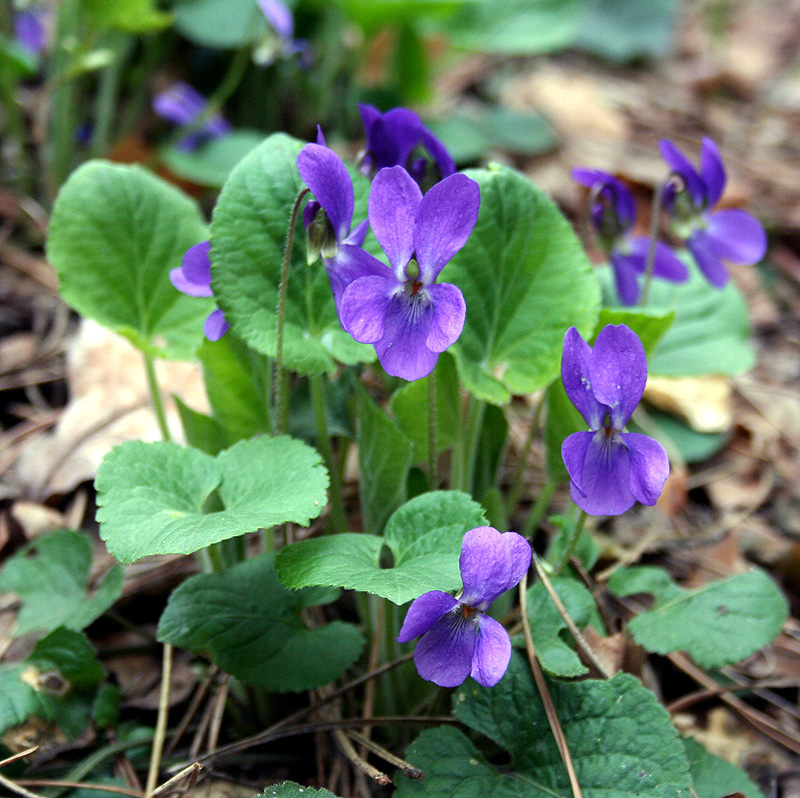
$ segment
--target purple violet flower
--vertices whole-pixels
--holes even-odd
[[[167,121],[182,127],[192,125],[207,107],[207,101],[190,85],[181,81],[176,81],[167,90],[160,92],[154,97],[152,107],[156,114]],[[218,113],[211,116],[198,130],[192,131],[180,139],[178,147],[185,151],[192,151],[209,139],[219,137],[231,131],[231,124]]]
[[[367,174],[375,174],[383,168],[397,165],[405,167],[417,183],[425,190],[440,180],[455,173],[455,164],[443,144],[425,127],[417,114],[405,108],[395,108],[382,114],[373,106],[360,103],[359,108],[366,136],[366,149],[362,169]]]
[[[391,268],[369,255],[375,273],[354,280],[345,288],[340,307],[340,322],[356,341],[374,344],[378,359],[388,374],[410,380],[420,379],[433,371],[439,355],[459,338],[465,321],[466,307],[462,293],[454,284],[434,284],[444,265],[464,246],[476,223],[480,202],[480,191],[477,183],[463,174],[452,175],[438,183],[423,196],[419,187],[402,166],[394,166],[380,170],[372,183],[368,206],[370,225],[388,258]]]
[[[210,241],[205,241],[189,248],[183,256],[182,265],[170,271],[170,279],[174,287],[183,293],[193,297],[213,297],[211,286]],[[222,310],[218,308],[209,314],[204,323],[204,332],[207,339],[211,341],[217,341],[228,331],[229,327]]]
[[[729,209],[711,212],[723,193],[726,181],[726,172],[717,146],[709,137],[702,140],[699,172],[684,154],[669,140],[661,140],[660,152],[670,168],[682,178],[685,190],[667,195],[665,201],[673,216],[673,231],[684,239],[699,268],[714,287],[723,288],[730,277],[722,260],[751,265],[756,263],[764,257],[767,247],[766,233],[760,223],[748,213],[740,209]]]
[[[638,302],[641,290],[637,278],[646,272],[649,238],[645,236],[633,236],[629,234],[635,223],[636,210],[634,197],[625,185],[611,175],[600,170],[584,169],[574,169],[571,175],[577,182],[595,191],[598,200],[591,209],[592,221],[599,241],[606,253],[614,272],[618,296],[623,305],[633,306]],[[657,240],[654,254],[653,275],[672,282],[685,282],[689,278],[688,270],[667,244]]]
[[[598,334],[594,347],[588,345],[573,326],[565,335],[562,362],[562,381],[569,399],[582,415],[591,430],[569,435],[562,444],[562,457],[570,477],[571,498],[579,508],[592,515],[618,515],[627,511],[637,500],[646,505],[655,505],[669,474],[669,460],[664,448],[652,438],[642,434],[624,432],[624,428],[642,397],[647,378],[647,365],[644,349],[637,335],[625,325],[608,325]]]
[[[387,268],[361,248],[370,223],[365,219],[353,228],[354,194],[351,177],[339,156],[326,146],[322,131],[318,129],[317,143],[306,145],[297,156],[298,173],[316,198],[307,203],[303,211],[303,222],[308,235],[308,256],[311,263],[321,256],[329,278],[338,313],[343,293],[349,284],[359,277],[383,274]]]
[[[277,35],[278,41],[278,46],[272,41],[267,40],[261,46],[257,47],[254,56],[254,60],[261,65],[267,65],[275,60],[279,56],[289,56],[299,52],[303,56],[307,55],[308,42],[294,39],[294,17],[287,5],[279,0],[256,0],[267,21]]]
[[[14,24],[15,38],[20,45],[27,50],[34,53],[39,53],[45,48],[47,41],[47,35],[45,27],[45,20],[47,13],[44,9],[36,8],[18,11],[14,17]]]
[[[404,643],[422,635],[413,655],[420,677],[443,687],[454,687],[462,684],[470,674],[482,686],[491,687],[498,683],[506,672],[511,657],[511,643],[508,633],[498,621],[485,614],[494,600],[519,582],[530,566],[532,549],[523,537],[513,532],[501,533],[492,527],[484,526],[467,531],[463,539],[460,561],[463,591],[459,599],[441,591],[430,591],[415,599],[410,606],[397,640]]]

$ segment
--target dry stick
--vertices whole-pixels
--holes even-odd
[[[212,665],[209,669],[204,679],[195,692],[188,707],[175,732],[172,736],[170,742],[165,751],[164,756],[168,758],[174,751],[192,719],[196,713],[218,670],[217,665]]]
[[[608,670],[600,660],[567,611],[542,566],[535,552],[533,552],[532,559],[537,573],[550,598],[582,652],[593,666],[605,679],[609,679],[611,675]]]
[[[202,746],[203,742],[206,736],[213,712],[214,700],[213,695],[207,703],[204,709],[199,723],[194,735],[189,751],[190,756],[192,760],[196,759]]]
[[[315,712],[321,707],[331,702],[352,689],[362,684],[378,677],[384,673],[410,660],[413,656],[413,651],[370,672],[365,673],[349,682],[313,704],[306,707],[279,721],[260,733],[220,748],[214,753],[214,757],[228,753],[234,753],[264,742],[268,742],[275,738],[275,734],[290,723],[300,720]],[[374,723],[372,719],[364,721],[365,725]],[[202,761],[206,761],[209,757],[202,757]],[[197,758],[193,753],[192,758]],[[179,768],[186,767],[182,764]]]
[[[546,714],[547,718],[570,782],[573,798],[584,798],[577,777],[568,746],[541,668],[538,662],[528,620],[526,603],[527,583],[527,571],[519,583],[521,616],[526,650],[529,662]]]
[[[338,746],[344,755],[352,762],[355,767],[381,786],[387,786],[391,784],[391,779],[384,773],[373,766],[358,754],[344,731],[337,729],[333,731],[333,736]]]
[[[769,716],[751,707],[736,696],[727,694],[723,692],[719,696],[722,701],[737,712],[754,727],[778,743],[796,754],[800,754],[800,740],[786,733],[776,726]],[[677,667],[708,690],[717,690],[719,684],[686,656],[679,653],[667,655],[670,661]]]
[[[199,772],[203,767],[200,763],[194,762],[169,779],[157,788],[153,793],[154,798],[159,795],[167,791],[177,783],[187,777],[191,778],[188,787],[191,787]]]
[[[376,613],[375,626],[368,662],[368,670],[372,671],[376,668],[380,655],[380,645],[383,634],[383,630],[385,621],[385,602],[379,601]],[[371,717],[374,707],[374,701],[376,685],[376,680],[370,680],[366,685],[364,691],[362,716],[366,718]],[[370,729],[366,725],[361,733],[368,738]]]
[[[423,780],[424,776],[423,772],[406,761],[396,756],[358,731],[353,730],[348,733],[350,737],[368,749],[388,763],[400,769],[406,777],[419,780]]]
[[[741,691],[754,692],[759,689],[768,688],[795,688],[799,687],[797,679],[768,679],[760,681],[756,681],[746,684],[736,684],[720,685],[716,688],[705,688],[685,695],[665,706],[670,715],[680,712],[695,704],[708,699],[718,697],[724,693]]]
[[[17,795],[23,796],[23,798],[44,798],[36,793],[31,792],[0,774],[0,786],[4,786],[13,793]]]
[[[25,750],[0,761],[0,768],[1,768],[35,752],[40,748],[36,745]]]
[[[211,753],[217,746],[230,684],[230,676],[226,673],[221,680],[214,702],[208,736],[207,749]]]
[[[145,798],[151,798],[157,784],[162,754],[166,735],[168,719],[172,664],[172,656],[173,650],[170,644],[165,643],[163,649],[162,672],[159,699],[158,713],[153,742],[145,791]]]
[[[16,781],[17,786],[34,786],[77,789],[84,789],[129,796],[133,798],[142,798],[143,792],[113,785],[106,785],[86,783],[77,783],[68,781],[25,779]]]

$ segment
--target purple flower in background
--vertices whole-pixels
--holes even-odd
[[[396,108],[382,114],[373,106],[360,103],[359,107],[366,136],[366,151],[362,169],[367,174],[375,174],[383,168],[398,165],[404,167],[424,190],[442,179],[455,173],[455,164],[443,144],[425,127],[417,114],[405,108]]]
[[[267,65],[273,62],[278,56],[289,56],[297,53],[301,53],[301,60],[305,60],[308,55],[308,43],[304,40],[295,40],[294,35],[294,20],[291,10],[280,0],[256,0],[265,18],[277,36],[278,42],[276,47],[274,39],[264,41],[254,52],[254,60],[261,65]]]
[[[511,644],[508,633],[498,621],[485,614],[492,602],[503,593],[517,585],[531,564],[531,547],[523,537],[513,532],[502,533],[491,527],[479,527],[465,533],[459,562],[464,589],[459,600],[442,591],[431,591],[414,600],[410,606],[397,640],[403,643],[422,635],[413,655],[420,677],[443,687],[454,687],[462,684],[469,675],[483,686],[490,687],[498,683],[505,673],[510,660]]]
[[[213,297],[211,286],[210,241],[205,241],[193,246],[187,250],[183,257],[182,265],[170,271],[170,279],[174,287],[183,293],[193,297]],[[217,341],[226,333],[229,327],[222,310],[218,308],[209,314],[204,324],[204,334],[211,341]]]
[[[14,24],[15,38],[22,47],[34,53],[39,53],[45,48],[47,37],[45,26],[46,10],[38,8],[18,11],[14,17]]]
[[[647,366],[644,348],[635,333],[625,325],[607,325],[599,334],[592,349],[573,326],[565,335],[562,363],[562,381],[568,397],[590,427],[590,431],[577,432],[567,437],[562,445],[562,456],[569,475],[572,501],[590,515],[618,515],[627,511],[637,500],[646,505],[655,505],[669,474],[669,458],[660,444],[646,435],[623,432],[624,428],[642,397],[647,377]]]
[[[684,239],[699,268],[714,287],[721,288],[727,283],[729,276],[724,260],[751,265],[761,260],[766,253],[767,241],[764,229],[754,217],[739,208],[710,212],[722,195],[726,181],[726,172],[717,146],[709,137],[702,140],[699,172],[684,154],[669,140],[661,140],[660,146],[661,153],[671,170],[679,175],[683,181],[685,190],[667,195],[666,202],[673,215],[673,231]]]
[[[576,169],[571,173],[574,180],[594,191],[598,200],[591,209],[592,222],[600,242],[608,257],[614,272],[618,295],[621,303],[630,306],[636,304],[640,297],[639,275],[645,274],[649,247],[649,238],[645,236],[633,236],[629,234],[635,223],[636,211],[634,197],[624,184],[605,171],[586,169]],[[653,275],[672,282],[683,282],[688,280],[688,269],[665,243],[657,240],[653,265]]]
[[[192,125],[205,110],[208,102],[190,85],[181,81],[176,81],[167,90],[160,92],[154,97],[152,106],[155,113],[165,120],[182,127]],[[217,112],[206,120],[200,128],[187,134],[177,143],[180,149],[190,151],[195,149],[210,138],[217,138],[231,131],[231,125]]]
[[[354,208],[354,192],[351,178],[344,164],[337,154],[326,146],[322,131],[318,130],[317,144],[307,144],[297,156],[298,173],[316,198],[307,203],[303,211],[303,222],[308,234],[308,251],[310,263],[321,256],[329,277],[338,313],[344,291],[353,280],[368,275],[382,274],[387,269],[361,248],[369,226],[367,219],[351,230]]]
[[[390,263],[391,269],[370,256],[375,273],[357,278],[347,286],[341,301],[340,318],[343,327],[359,342],[373,344],[381,364],[388,374],[410,380],[419,379],[431,373],[441,353],[457,340],[463,328],[466,308],[462,293],[454,284],[434,284],[442,268],[464,246],[476,223],[480,202],[480,191],[477,183],[462,174],[455,174],[438,183],[423,196],[419,187],[401,166],[382,169],[374,179],[369,197],[369,222]]]

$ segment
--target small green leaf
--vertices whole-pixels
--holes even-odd
[[[287,781],[280,784],[267,787],[262,794],[253,798],[338,798],[335,795],[326,789],[315,789],[300,785],[296,783]]]
[[[425,773],[424,782],[397,779],[397,797],[426,796],[441,798],[552,798],[570,795],[569,781],[528,666],[519,654],[514,653],[506,676],[495,688],[484,688],[470,681],[457,691],[453,703],[455,716],[472,729],[486,735],[511,755],[510,764],[497,768],[489,763],[462,731],[448,726],[424,732],[409,748],[405,758]],[[666,711],[657,702],[656,697],[633,676],[621,673],[606,681],[590,680],[575,682],[549,681],[550,692],[570,750],[579,782],[585,798],[689,798],[690,779],[683,747]]]
[[[172,172],[182,178],[198,184],[215,188],[221,188],[236,165],[257,146],[263,141],[264,135],[256,131],[246,130],[234,130],[222,136],[214,137],[192,150],[183,149],[177,144],[170,145],[161,150],[160,155],[163,162]]]
[[[673,324],[675,317],[675,311],[648,307],[646,308],[601,308],[594,339],[606,325],[617,325],[624,324],[634,331],[639,338],[648,357]]]
[[[689,764],[694,790],[699,798],[720,798],[740,791],[748,798],[764,798],[763,793],[750,779],[744,771],[732,764],[708,752],[702,745],[692,738],[684,738],[683,742]]]
[[[478,398],[498,405],[506,403],[513,394],[526,394],[549,384],[558,373],[564,334],[574,324],[585,336],[594,328],[599,306],[599,292],[591,266],[572,228],[553,202],[522,175],[505,167],[493,166],[486,170],[466,172],[480,184],[481,202],[478,222],[466,245],[443,270],[440,281],[454,283],[462,290],[468,308],[462,337],[451,348],[466,388]]]
[[[399,427],[414,446],[414,463],[423,463],[427,461],[428,443],[428,384],[430,376],[407,384],[395,392],[391,400],[390,407]],[[454,445],[460,433],[460,391],[458,377],[453,359],[448,353],[440,357],[434,372],[434,378],[436,382],[437,434],[436,439],[437,451],[441,452]]]
[[[527,605],[532,635],[540,663],[547,672],[555,676],[570,677],[578,676],[588,672],[573,648],[574,643],[567,630],[567,626],[561,617],[542,583],[537,581],[527,592]],[[561,577],[550,580],[569,615],[581,630],[591,624],[601,630],[603,624],[598,617],[594,598],[589,590],[573,579]]]
[[[85,535],[71,531],[58,531],[34,541],[7,561],[0,573],[0,591],[10,591],[19,595],[22,605],[14,634],[19,636],[35,630],[50,632],[61,626],[78,631],[84,629],[106,611],[122,593],[123,571],[119,566],[111,567],[94,590],[88,586],[93,546]]]
[[[186,440],[189,446],[211,455],[217,455],[226,445],[226,437],[225,432],[219,422],[214,418],[190,408],[178,395],[172,395],[177,408]]]
[[[255,41],[266,32],[266,23],[254,0],[179,0],[174,9],[176,29],[192,42],[207,47],[223,49],[236,48]]]
[[[115,684],[105,683],[99,686],[92,708],[92,719],[96,727],[101,729],[113,727],[117,724],[119,717],[121,698],[121,689]]]
[[[283,548],[278,554],[276,564],[281,581],[288,587],[297,588],[312,585],[328,585],[377,594],[397,604],[403,604],[429,590],[455,590],[461,586],[459,556],[464,532],[486,523],[481,508],[465,494],[452,491],[427,492],[406,503],[390,518],[383,538],[375,535],[346,533],[302,541]],[[381,567],[380,557],[385,544],[393,556],[393,567]]]
[[[99,28],[120,30],[130,33],[145,33],[157,31],[167,27],[172,20],[172,16],[155,8],[153,0],[81,0],[91,21]]]
[[[99,508],[97,515],[102,535],[113,555],[123,562],[131,562],[147,555],[171,553],[189,554],[213,543],[288,521],[303,525],[320,514],[326,503],[327,474],[316,451],[299,441],[286,437],[270,438],[262,437],[237,443],[214,458],[198,450],[169,443],[126,442],[112,450],[103,460],[96,481]],[[213,500],[212,493],[222,502],[222,509],[207,512],[207,502]]]
[[[369,396],[364,389],[358,391],[357,401],[358,415],[358,452],[361,478],[359,485],[363,523],[365,530],[372,533],[380,533],[387,519],[405,500],[407,475],[413,459],[413,445],[398,427]]]
[[[771,642],[779,633],[788,615],[786,599],[770,578],[761,570],[753,570],[721,580],[711,582],[697,589],[685,589],[675,585],[663,569],[649,566],[623,568],[614,573],[607,586],[616,595],[627,596],[639,593],[651,593],[656,600],[652,608],[638,615],[627,625],[637,642],[649,651],[661,654],[684,650],[702,667],[718,667],[741,660]]]
[[[252,348],[271,357],[275,356],[276,310],[284,248],[291,211],[298,194],[304,187],[296,167],[296,158],[304,143],[283,134],[274,134],[253,150],[234,168],[221,193],[214,211],[211,233],[212,248],[211,255],[214,293],[235,333]],[[337,316],[329,280],[321,260],[310,266],[306,262],[306,244],[302,224],[299,220],[295,237],[288,289],[283,362],[287,367],[302,374],[334,372],[337,361],[348,364],[374,361],[374,347],[355,342],[341,327]],[[356,199],[354,225],[366,217],[366,201],[369,183],[363,176],[352,172]]]
[[[321,595],[317,590],[289,591],[280,584],[273,564],[274,554],[269,553],[239,564],[225,572],[190,576],[171,596],[159,624],[158,639],[200,654],[205,653],[222,669],[246,683],[281,692],[310,690],[339,678],[360,656],[364,640],[355,626],[338,621],[319,628],[306,629],[300,611],[305,607],[319,602]]]
[[[96,657],[95,652],[85,634],[63,627],[59,627],[37,642],[27,661],[41,670],[56,669],[73,687],[82,687],[95,684],[104,678],[104,668]]]
[[[169,270],[180,265],[186,249],[208,237],[198,205],[177,189],[140,167],[115,164],[103,161],[90,161],[73,172],[58,194],[53,211],[47,245],[47,256],[58,272],[62,297],[78,312],[125,336],[138,347],[155,355],[189,359],[202,337],[203,320],[213,307],[213,301],[184,296],[169,281]]]

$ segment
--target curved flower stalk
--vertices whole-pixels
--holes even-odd
[[[402,644],[422,635],[414,651],[415,664],[421,677],[443,687],[454,687],[463,683],[470,674],[482,686],[495,686],[504,675],[510,661],[511,645],[508,633],[500,623],[485,614],[494,600],[519,582],[530,566],[532,549],[523,537],[513,532],[502,533],[489,526],[471,529],[463,538],[460,562],[463,590],[459,600],[442,591],[431,591],[415,599],[411,604],[397,639]]]
[[[340,318],[343,327],[359,342],[373,344],[381,364],[389,374],[409,380],[419,379],[432,373],[439,356],[460,336],[465,321],[466,307],[462,293],[455,285],[435,282],[441,269],[465,244],[477,221],[480,199],[479,184],[462,174],[452,175],[434,186],[424,197],[419,187],[401,166],[382,169],[374,179],[369,198],[369,222],[390,263],[391,269],[370,255],[375,273],[356,279],[347,286],[341,301]]]
[[[636,220],[636,210],[634,197],[624,184],[605,171],[580,168],[572,171],[572,177],[579,183],[591,189],[598,199],[591,209],[592,225],[613,269],[619,298],[622,305],[632,306],[638,303],[641,292],[638,277],[646,272],[647,260],[650,240],[645,236],[634,236],[630,234]],[[685,282],[689,275],[686,267],[666,243],[656,241],[652,275],[673,282]]]
[[[353,228],[354,196],[352,181],[345,165],[336,153],[325,145],[324,135],[319,130],[316,144],[307,144],[298,155],[297,164],[300,176],[316,198],[307,203],[303,211],[303,223],[308,235],[308,259],[312,263],[321,256],[329,278],[338,313],[343,293],[349,284],[359,277],[381,274],[385,268],[361,248],[370,223],[365,219]]]
[[[669,461],[665,449],[652,438],[642,434],[624,432],[625,427],[642,397],[647,377],[647,364],[643,346],[634,332],[625,325],[608,325],[598,334],[594,347],[589,346],[573,326],[565,335],[562,363],[562,380],[568,397],[584,418],[590,430],[569,435],[562,444],[562,457],[570,477],[571,497],[577,506],[590,515],[618,515],[627,511],[637,501],[647,505],[655,505],[669,474]]]
[[[181,266],[170,271],[170,279],[174,287],[183,293],[193,297],[213,297],[211,286],[210,241],[205,241],[193,246],[184,254]],[[222,310],[217,307],[206,319],[204,325],[204,332],[209,341],[217,341],[228,331],[229,327]]]
[[[176,81],[167,90],[160,92],[154,97],[152,106],[155,113],[163,119],[181,127],[192,125],[205,110],[208,104],[204,97],[186,82]],[[208,139],[220,137],[231,131],[231,124],[218,113],[212,116],[197,130],[193,131],[182,137],[178,143],[179,148],[186,151],[193,151]]]
[[[662,140],[659,145],[662,155],[670,168],[682,178],[685,190],[667,197],[667,204],[671,211],[673,231],[683,239],[701,271],[714,287],[723,288],[730,277],[723,260],[750,265],[757,263],[766,253],[767,241],[764,229],[754,217],[741,209],[729,209],[711,212],[723,194],[727,176],[718,148],[709,137],[702,140],[699,172],[684,154],[669,140]]]
[[[455,164],[443,144],[423,124],[419,116],[414,112],[404,108],[395,108],[382,114],[373,106],[360,104],[359,109],[364,127],[366,139],[365,154],[362,169],[366,174],[375,174],[383,168],[399,165],[407,169],[416,182],[425,190],[437,182],[455,173]]]

